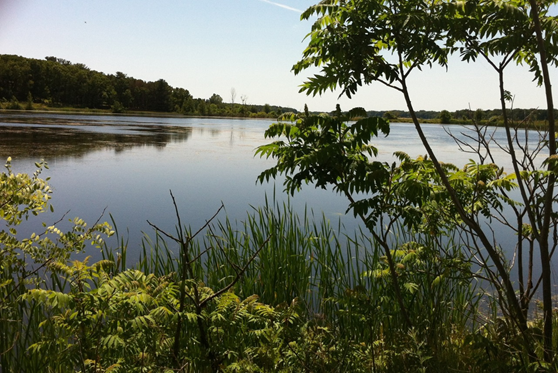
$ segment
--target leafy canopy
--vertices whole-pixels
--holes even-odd
[[[309,78],[302,86],[300,91],[313,95],[320,94],[329,89],[342,88],[342,93],[351,97],[361,85],[377,81],[401,91],[403,81],[411,71],[435,64],[447,66],[447,57],[450,50],[447,45],[448,22],[445,14],[449,11],[455,11],[455,6],[451,2],[414,0],[406,1],[382,0],[324,0],[302,13],[302,19],[307,20],[314,16],[318,17],[307,36],[309,40],[308,47],[304,50],[302,60],[293,66],[295,75],[312,66],[321,67],[321,73]]]
[[[258,181],[263,182],[281,175],[285,176],[284,186],[286,192],[293,194],[302,188],[304,184],[311,184],[324,189],[332,187],[334,191],[347,197],[350,203],[348,208],[357,216],[362,217],[368,226],[373,227],[385,213],[393,220],[400,219],[409,227],[434,233],[460,222],[457,211],[441,181],[432,161],[425,157],[412,158],[404,152],[394,152],[397,162],[389,163],[375,160],[378,150],[371,142],[381,134],[388,135],[390,128],[388,120],[376,117],[362,118],[353,123],[347,121],[366,113],[362,108],[355,108],[345,115],[329,116],[325,114],[299,117],[289,116],[287,122],[274,123],[266,132],[265,137],[280,138],[269,144],[260,146],[255,153],[261,157],[276,158],[277,164],[259,174]],[[471,216],[481,214],[490,218],[490,208],[502,209],[504,204],[510,202],[498,190],[510,190],[515,187],[514,177],[504,174],[502,169],[493,164],[482,165],[471,161],[462,170],[450,164],[442,164],[462,204]]]

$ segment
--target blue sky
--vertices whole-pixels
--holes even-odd
[[[327,93],[320,97],[313,98],[298,93],[299,86],[308,74],[294,76],[290,68],[300,57],[305,45],[303,40],[312,24],[300,21],[300,12],[316,2],[312,0],[38,0],[0,0],[0,53],[42,59],[48,55],[87,65],[91,69],[111,74],[121,71],[130,76],[148,81],[164,79],[172,86],[187,88],[194,97],[208,98],[214,93],[221,95],[226,102],[231,102],[231,88],[235,88],[237,103],[244,94],[251,104],[270,104],[293,107],[301,111],[306,102],[311,110],[331,111],[339,101],[344,110],[360,105],[370,110],[405,109],[405,102],[399,93],[379,85],[364,88],[351,100],[343,98],[338,101],[338,93]],[[455,110],[470,107],[488,109],[498,108],[498,77],[486,63],[464,64],[455,59],[448,70],[437,68],[413,75],[410,87],[414,105],[416,110]],[[544,92],[533,84],[526,68],[509,68],[507,87],[515,96],[514,106],[525,108],[537,107],[544,108]],[[553,80],[558,82],[558,74],[553,69]]]

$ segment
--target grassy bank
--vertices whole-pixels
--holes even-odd
[[[116,110],[112,108],[105,109],[64,106],[51,106],[39,103],[27,104],[3,104],[0,101],[0,112],[21,112],[56,113],[73,114],[96,115],[113,115],[136,116],[167,117],[204,117],[225,118],[248,119],[277,119],[277,114],[273,115],[263,112],[249,113],[245,115],[228,115],[221,113],[209,115],[203,115],[199,114],[174,112],[135,110],[122,109]]]

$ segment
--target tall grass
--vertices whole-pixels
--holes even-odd
[[[341,223],[333,225],[323,216],[306,209],[300,214],[294,213],[289,201],[281,203],[267,200],[263,207],[253,208],[242,221],[230,221],[227,217],[208,225],[202,235],[191,243],[190,252],[193,280],[213,290],[222,288],[234,278],[256,251],[262,249],[230,291],[241,299],[251,299],[256,294],[260,303],[277,309],[281,315],[296,311],[301,321],[294,330],[288,330],[289,324],[274,323],[276,329],[269,329],[266,322],[259,320],[261,331],[253,330],[255,321],[250,317],[245,325],[237,320],[228,325],[219,319],[203,318],[208,335],[221,328],[235,334],[220,334],[210,355],[198,342],[199,336],[195,322],[186,320],[187,327],[182,335],[182,351],[191,357],[194,371],[204,364],[198,363],[223,347],[221,363],[244,359],[257,364],[242,353],[263,355],[261,333],[275,331],[282,342],[269,338],[270,346],[294,359],[288,364],[313,364],[318,370],[338,364],[357,364],[364,371],[413,371],[419,368],[434,370],[452,366],[462,368],[460,347],[465,335],[472,332],[479,296],[471,280],[470,265],[455,241],[407,231],[402,227],[394,229],[390,243],[404,289],[404,301],[414,325],[412,330],[405,329],[398,303],[393,301],[393,288],[382,251],[366,230],[344,233]],[[6,315],[2,319],[2,349],[7,352],[1,355],[2,371],[41,371],[43,362],[27,349],[38,339],[58,338],[53,324],[44,322],[52,315],[53,309],[35,301],[19,301],[19,307],[10,311],[21,324],[8,324]],[[157,231],[151,236],[145,235],[139,263],[127,263],[127,239],[116,229],[116,247],[103,247],[103,260],[111,263],[108,276],[115,279],[132,267],[179,285],[182,271],[178,245]],[[51,281],[44,283],[49,289],[64,291],[68,286],[66,278],[53,272]],[[93,289],[108,278],[106,274],[89,280]],[[314,348],[325,356],[322,360],[301,356],[306,352],[314,354]],[[158,330],[169,330],[168,335],[172,335],[172,320],[169,325],[159,325]],[[241,311],[244,303],[234,303],[233,315]],[[223,306],[223,301],[209,307],[208,314]],[[178,227],[190,238],[193,230],[188,227]],[[304,347],[295,354],[292,350],[295,342]],[[67,366],[77,365],[66,361]]]
[[[209,288],[217,289],[236,275],[234,268],[241,267],[268,237],[268,242],[234,288],[234,293],[243,298],[256,294],[261,302],[273,306],[292,303],[295,299],[303,305],[307,320],[323,320],[347,339],[391,349],[394,356],[402,357],[411,342],[417,350],[412,353],[419,357],[425,348],[429,355],[430,365],[443,366],[460,353],[451,342],[457,335],[461,336],[473,329],[480,293],[472,280],[470,262],[451,235],[444,238],[409,232],[399,225],[392,233],[391,246],[400,270],[399,277],[405,289],[404,300],[416,329],[411,333],[403,328],[404,322],[397,303],[393,301],[393,287],[379,246],[367,231],[360,229],[350,234],[344,233],[340,223],[334,227],[324,216],[317,216],[306,208],[301,215],[294,213],[289,201],[281,203],[266,201],[264,206],[252,209],[243,221],[233,222],[226,218],[210,226],[203,237],[193,245],[194,256],[199,256],[195,273]],[[161,275],[179,272],[179,263],[174,253],[179,249],[172,246],[158,233],[152,239],[146,236],[138,268],[145,272]],[[438,359],[430,359],[435,353]]]

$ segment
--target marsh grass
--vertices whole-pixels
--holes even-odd
[[[397,304],[393,300],[393,288],[381,250],[368,233],[360,228],[351,234],[344,233],[340,222],[334,226],[323,216],[317,216],[306,208],[301,215],[294,213],[289,201],[281,203],[267,200],[263,207],[252,208],[243,221],[232,222],[227,217],[208,227],[203,238],[192,244],[193,256],[199,259],[193,264],[195,276],[210,288],[217,289],[236,275],[234,268],[240,267],[265,240],[269,241],[232,291],[242,299],[257,295],[260,302],[274,307],[296,303],[301,304],[305,320],[323,323],[347,340],[377,346],[376,353],[404,363],[410,353],[419,361],[427,356],[430,366],[447,364],[459,354],[459,350],[453,342],[477,327],[475,316],[481,295],[472,277],[470,262],[450,235],[442,240],[438,237],[409,232],[402,226],[396,227],[392,233],[391,246],[400,270],[399,277],[404,282],[404,300],[415,326],[412,332],[403,328],[404,322]],[[180,273],[180,265],[175,254],[178,250],[157,233],[152,237],[145,235],[141,257],[137,266],[141,271],[159,276]],[[188,236],[192,229],[183,226]],[[409,344],[415,349],[409,353]]]
[[[360,228],[351,233],[345,233],[340,221],[333,225],[323,216],[306,209],[300,214],[294,213],[289,201],[278,203],[271,199],[261,207],[253,207],[242,221],[230,221],[226,216],[210,224],[191,245],[192,275],[188,283],[196,282],[203,293],[224,287],[256,251],[263,247],[231,290],[211,303],[205,311],[196,316],[192,304],[186,308],[185,330],[180,338],[182,358],[192,367],[183,371],[216,371],[214,366],[231,367],[228,371],[272,370],[287,367],[284,371],[369,371],[388,372],[455,369],[464,369],[487,359],[484,347],[498,348],[488,334],[497,335],[485,320],[481,329],[477,315],[482,292],[474,284],[470,262],[451,235],[443,239],[406,230],[402,225],[392,229],[390,243],[404,290],[404,301],[414,325],[412,329],[406,328],[398,304],[393,299],[393,286],[382,252],[366,230]],[[11,311],[14,320],[21,320],[21,325],[8,325],[3,318],[2,349],[2,371],[45,371],[45,356],[50,356],[48,366],[73,367],[80,366],[80,354],[63,358],[64,346],[52,347],[41,355],[30,352],[29,348],[40,340],[60,338],[61,329],[46,320],[60,319],[57,308],[28,299]],[[128,238],[115,228],[116,242],[114,247],[103,246],[103,270],[88,266],[87,273],[100,273],[88,279],[92,292],[78,292],[75,299],[98,299],[97,289],[129,275],[131,267],[156,280],[173,290],[180,282],[181,264],[177,245],[159,232],[144,236],[142,251],[138,263],[127,263]],[[159,332],[164,343],[144,348],[171,350],[174,315],[156,326],[149,324],[140,334]],[[85,325],[91,331],[73,339],[89,344],[91,349],[101,341],[117,340],[118,335],[102,334],[101,329]],[[54,271],[47,286],[48,290],[68,292],[68,278]],[[210,347],[201,346],[199,329],[207,332]],[[107,316],[101,327],[107,328],[115,322]],[[107,357],[117,359],[116,344]],[[196,229],[181,227],[187,237]],[[98,340],[87,340],[98,334]],[[150,317],[163,316],[150,312]],[[85,308],[82,315],[91,315]],[[480,329],[485,335],[478,338]]]

